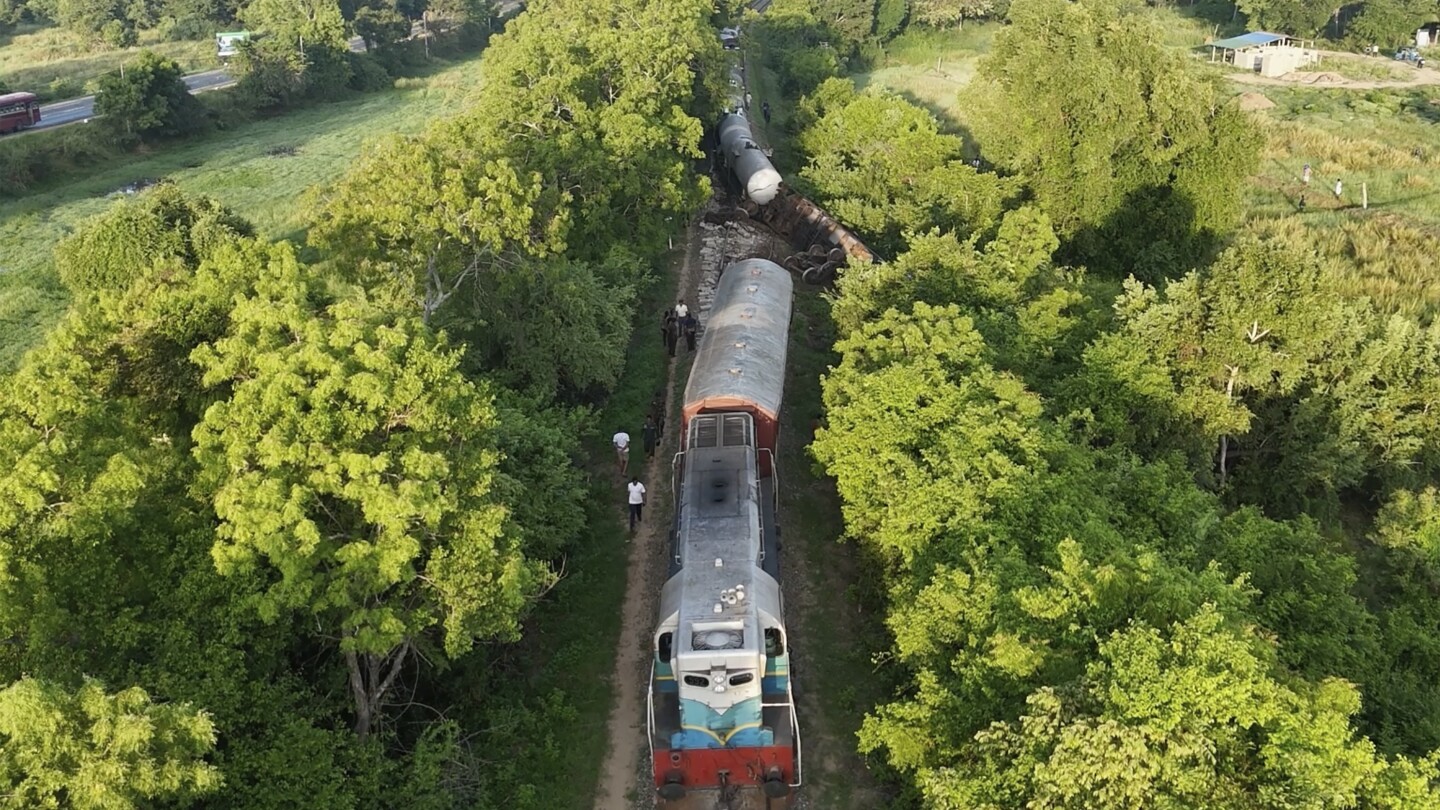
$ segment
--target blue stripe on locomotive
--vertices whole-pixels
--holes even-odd
[[[789,682],[789,654],[776,657],[766,657],[766,669],[762,681],[762,690],[763,694],[784,695],[788,694]]]
[[[671,749],[694,749],[769,746],[774,742],[773,730],[762,727],[762,697],[758,696],[735,704],[722,714],[697,700],[681,698],[680,702],[681,730],[671,735]]]

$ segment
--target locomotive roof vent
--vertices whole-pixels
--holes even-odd
[[[707,630],[694,633],[692,640],[692,649],[699,650],[720,650],[740,648],[743,644],[743,632],[737,630],[733,631],[721,630]]]
[[[747,286],[747,292],[754,293],[759,290],[759,284],[752,284]]]

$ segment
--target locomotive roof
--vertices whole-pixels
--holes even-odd
[[[727,266],[720,277],[685,393],[685,412],[689,417],[704,410],[729,409],[752,409],[771,421],[777,420],[782,399],[793,286],[789,271],[765,259],[746,259]]]
[[[756,635],[760,614],[780,616],[778,583],[760,567],[761,536],[758,471],[754,461],[753,426],[748,415],[715,415],[701,416],[692,422],[692,440],[685,454],[678,534],[682,568],[663,587],[661,603],[662,624],[669,616],[679,620],[677,650],[683,652],[711,649],[694,645],[695,637],[705,635],[696,626],[740,623],[746,637],[735,649],[758,650],[763,641]],[[742,585],[747,597],[736,605],[723,604],[722,592]],[[713,610],[718,602],[722,612]]]

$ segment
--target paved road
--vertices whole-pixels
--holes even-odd
[[[94,115],[94,95],[41,106],[41,122],[33,127],[31,131],[60,126],[88,119]],[[223,68],[184,76],[184,81],[191,94],[226,87],[236,82]],[[523,6],[522,0],[506,0],[499,5],[500,18],[504,19],[510,17]],[[362,52],[366,49],[364,40],[357,36],[348,41],[351,51]],[[417,22],[412,29],[412,36],[419,34],[424,28]]]
[[[35,130],[69,124],[93,117],[95,96],[86,96],[81,98],[73,99],[42,106],[41,111],[41,122],[34,127]],[[184,82],[192,93],[221,88],[233,84],[234,80],[222,68],[184,76]]]
[[[95,96],[86,96],[81,98],[73,99],[42,106],[41,111],[41,122],[31,129],[35,130],[65,125],[90,118],[94,113]],[[192,94],[221,88],[233,85],[235,81],[223,68],[187,75],[182,79]],[[350,39],[349,46],[352,51],[361,52],[365,50],[364,40],[358,36]]]

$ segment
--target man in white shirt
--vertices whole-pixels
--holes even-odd
[[[628,465],[628,447],[630,442],[630,438],[628,434],[622,430],[614,434],[612,441],[616,449],[619,470],[622,475],[627,471]]]
[[[679,303],[675,307],[675,313],[677,320],[684,319],[689,312],[689,308],[684,299],[680,299]]]
[[[642,520],[642,512],[646,490],[643,484],[636,477],[632,477],[631,482],[627,485],[628,493],[629,515],[631,533],[635,528],[635,524]]]

